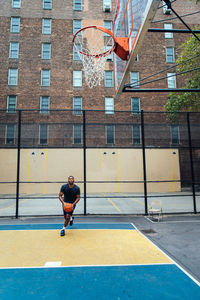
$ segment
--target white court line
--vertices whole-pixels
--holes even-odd
[[[44,266],[45,267],[57,267],[61,266],[62,262],[60,261],[48,261],[50,262],[46,262]]]
[[[146,266],[163,265],[174,265],[171,263],[153,263],[155,264],[150,263],[148,264],[119,264],[101,265],[76,265],[62,266],[58,266],[58,268],[75,268],[96,267],[117,267],[134,266]],[[15,269],[32,269],[30,268],[39,269],[43,269],[47,267],[47,266],[43,265],[45,266],[38,266],[20,267],[0,267],[0,270]]]
[[[173,259],[161,249],[153,242],[146,236],[132,223],[131,223],[134,228],[146,239],[160,251],[166,256],[180,269],[190,278],[200,287],[200,282],[197,280],[182,267],[179,264],[174,261],[174,259]]]
[[[152,221],[149,217],[144,216],[144,218],[145,218],[152,223],[156,224],[160,223],[159,224],[165,223],[163,224],[176,223],[200,223],[200,220],[187,220],[173,221],[160,221],[162,222],[155,221],[157,222]]]

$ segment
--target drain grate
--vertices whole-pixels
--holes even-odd
[[[156,233],[156,231],[152,229],[144,229],[140,231],[147,234]]]

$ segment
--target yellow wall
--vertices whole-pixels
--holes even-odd
[[[61,183],[46,183],[49,181],[62,182],[66,182],[69,175],[73,175],[76,181],[83,181],[83,149],[21,149],[20,181],[25,181],[26,183],[20,184],[20,194],[58,194],[60,189]],[[143,181],[143,172],[142,149],[87,149],[86,153],[87,175],[87,181],[118,181],[116,183],[95,183],[87,184],[87,193],[99,193],[116,192],[125,193],[143,192],[143,183],[119,183],[119,181]],[[177,149],[146,149],[146,162],[147,180],[180,180],[179,159],[179,154]],[[0,149],[0,162],[1,166],[0,181],[16,181],[17,149]],[[148,183],[148,192],[171,192],[180,191],[180,183],[163,183]],[[0,194],[14,194],[16,189],[15,184],[0,184]],[[83,193],[83,184],[78,183]],[[44,182],[42,183],[30,183],[36,181]]]

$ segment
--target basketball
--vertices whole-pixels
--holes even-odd
[[[64,210],[67,212],[71,212],[73,209],[73,205],[70,203],[65,203],[64,206]]]

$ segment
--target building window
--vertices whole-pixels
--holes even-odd
[[[110,53],[112,54],[107,55],[106,58],[107,62],[109,59],[109,61],[113,61],[113,52]],[[111,46],[104,46],[105,52],[111,49]]]
[[[135,62],[139,62],[139,55],[137,53],[135,60]]]
[[[171,32],[165,32],[165,38],[168,39],[172,39],[173,37],[173,33]],[[167,29],[165,30],[169,29],[173,29],[173,28],[172,24],[166,23],[164,25],[164,29]]]
[[[105,87],[113,87],[113,71],[105,71],[105,82],[104,83]]]
[[[13,124],[9,124],[7,125],[6,126],[6,144],[14,144],[15,140],[15,125]]]
[[[52,0],[43,0],[43,9],[49,9],[47,10],[52,9]]]
[[[131,99],[131,112],[134,113],[139,113],[140,111],[140,98],[134,98],[136,97],[132,98]]]
[[[16,112],[17,96],[13,95],[11,95],[7,97],[7,112],[10,113],[16,113]]]
[[[104,27],[108,29],[108,30],[112,32],[112,21],[104,21]],[[105,33],[104,32],[104,36],[111,36],[109,34]]]
[[[73,59],[76,60],[81,60],[79,55],[76,50],[74,46],[73,49]],[[82,50],[82,48],[81,44],[76,44],[77,48],[80,50]]]
[[[171,143],[174,144],[179,144],[180,139],[179,132],[179,126],[173,125],[174,126],[170,126],[171,136]]]
[[[73,20],[73,35],[79,30],[81,29],[82,25],[82,21],[80,20]]]
[[[105,98],[105,113],[108,114],[114,114],[114,99],[112,98]]]
[[[51,44],[49,43],[43,43],[42,46],[42,59],[48,60],[51,59]]]
[[[80,115],[82,112],[82,97],[74,97],[73,100],[73,114]]]
[[[81,11],[82,9],[82,0],[74,0],[74,10]]]
[[[51,34],[51,19],[43,19],[42,22],[42,34]]]
[[[19,43],[17,42],[10,42],[10,45],[9,58],[14,59],[18,59],[19,57]]]
[[[172,9],[168,8],[167,4],[164,3],[164,0],[163,3],[164,4],[163,7],[163,14],[169,15],[170,13],[171,15],[171,10]],[[170,1],[171,3],[171,0]]]
[[[115,129],[114,125],[107,125],[106,128],[106,144],[114,144],[115,142]]]
[[[49,113],[50,103],[50,97],[48,96],[42,96],[40,99],[40,113],[43,114],[47,114]]]
[[[20,8],[21,6],[21,0],[12,0],[12,8]]]
[[[176,73],[167,73],[167,82],[168,88],[176,88]]]
[[[41,70],[41,86],[50,86],[50,70]]]
[[[174,63],[175,61],[174,52],[174,48],[172,47],[167,47],[166,50],[166,62],[169,63]]]
[[[76,144],[82,144],[82,125],[76,124],[78,125],[73,125],[73,143]]]
[[[8,78],[8,85],[10,85],[17,86],[18,82],[18,69],[9,69]]]
[[[40,124],[39,131],[39,144],[41,145],[45,144],[46,146],[48,143],[48,125],[46,124]]]
[[[141,144],[141,126],[139,125],[133,125],[132,130],[133,144],[138,145],[136,144]]]
[[[20,18],[18,17],[11,17],[11,26],[10,31],[13,33],[19,33],[20,31]]]
[[[82,71],[73,71],[73,86],[76,87],[82,87]]]
[[[135,88],[139,88],[139,72],[130,72],[130,81],[131,87]]]
[[[106,12],[110,12],[112,10],[111,1],[112,0],[103,0],[103,11]]]

